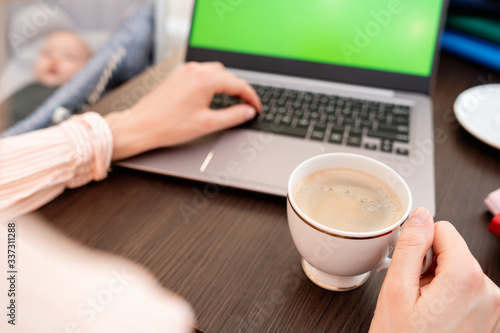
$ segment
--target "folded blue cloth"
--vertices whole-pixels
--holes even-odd
[[[12,136],[47,127],[53,125],[53,115],[58,108],[63,107],[68,110],[68,115],[74,114],[86,105],[92,105],[106,92],[133,77],[144,70],[152,64],[153,37],[154,27],[154,6],[150,0],[141,5],[136,14],[124,23],[111,37],[108,43],[98,51],[83,69],[69,82],[60,88],[28,117],[2,133],[0,137]]]
[[[441,49],[495,70],[500,71],[500,46],[494,43],[457,31],[447,28],[443,33],[441,43]]]

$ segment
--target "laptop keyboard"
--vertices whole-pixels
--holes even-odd
[[[253,120],[247,123],[243,127],[267,131],[326,143],[344,145],[370,150],[374,150],[401,155],[409,155],[409,131],[410,107],[405,105],[397,105],[353,98],[259,85],[253,85],[263,104],[263,109],[261,114]],[[229,96],[220,94],[213,97],[211,109],[219,109],[245,102]]]

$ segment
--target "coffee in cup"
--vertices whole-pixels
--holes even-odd
[[[315,221],[327,227],[348,232],[368,232],[380,230],[390,226],[402,218],[405,212],[401,200],[396,193],[388,184],[377,177],[367,173],[352,169],[340,168],[331,168],[314,172],[308,175],[300,181],[293,192],[293,196],[298,207],[308,216]]]

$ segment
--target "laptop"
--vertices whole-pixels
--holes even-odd
[[[222,1],[198,0],[194,4],[186,61],[220,61],[232,72],[251,83],[263,101],[263,113],[245,125],[207,136],[181,146],[152,151],[119,163],[125,167],[281,196],[285,196],[288,178],[294,168],[304,160],[319,154],[334,152],[350,152],[374,158],[392,167],[407,181],[413,195],[413,207],[424,206],[435,216],[434,147],[432,102],[430,96],[437,70],[440,37],[446,13],[447,0],[402,1],[394,0],[287,1],[283,0]],[[216,109],[242,102],[230,96],[216,95],[211,106]]]

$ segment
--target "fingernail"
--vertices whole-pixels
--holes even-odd
[[[256,112],[255,108],[249,106],[245,108],[245,118],[249,120],[253,119],[255,117],[256,113]]]
[[[410,224],[414,224],[419,225],[423,224],[427,221],[429,214],[429,213],[426,208],[420,207],[416,209],[411,215],[408,222]]]

